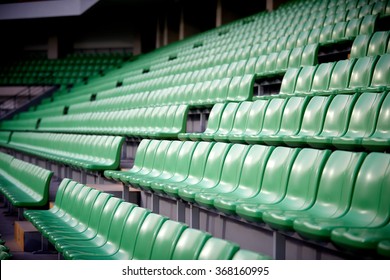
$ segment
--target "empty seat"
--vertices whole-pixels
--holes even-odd
[[[343,95],[339,94],[334,97],[329,106],[326,113],[324,122],[321,133],[312,136],[306,139],[307,143],[311,146],[317,148],[323,148],[330,147],[332,142],[333,137],[339,137],[345,134],[353,107],[359,95]]]
[[[325,117],[326,112],[330,103],[332,99],[332,96],[315,96],[311,98],[304,112],[300,129],[298,133],[284,136],[282,141],[286,144],[290,146],[303,146],[307,144],[306,139],[319,134],[321,132]]]
[[[181,235],[177,243],[173,253],[172,260],[194,260],[198,259],[200,253],[204,245],[211,236],[210,234],[194,229],[188,228]]]
[[[283,144],[283,138],[288,135],[293,135],[297,134],[300,128],[303,114],[305,110],[307,104],[310,98],[298,97],[289,98],[285,107],[284,108],[281,121],[280,126],[278,130],[275,134],[271,134],[262,136],[261,141],[269,145],[278,145]]]
[[[379,151],[388,150],[390,146],[390,129],[389,125],[390,123],[389,119],[390,115],[390,94],[387,93],[387,95],[384,100],[381,106],[376,122],[375,131],[370,135],[362,138],[362,144],[365,148],[370,150]]]
[[[294,230],[304,237],[319,240],[330,240],[332,229],[343,227],[351,227],[370,228],[382,226],[388,222],[389,214],[389,196],[390,163],[390,159],[389,155],[381,153],[370,153],[365,159],[360,169],[356,179],[354,188],[350,203],[351,203],[347,213],[341,216],[332,218],[299,218],[294,221]]]
[[[386,91],[390,89],[390,54],[385,54],[381,56],[380,57],[376,64],[375,69],[373,73],[371,82],[369,88],[368,86],[368,90],[373,91]]]
[[[302,68],[289,68],[286,72],[283,78],[279,95],[293,95],[295,91],[297,80],[299,75]]]
[[[356,59],[352,59],[348,60],[341,60],[337,62],[333,69],[332,74],[330,78],[330,84],[329,82],[328,92],[335,93],[341,93],[348,87],[350,80],[352,71],[356,61]]]
[[[299,152],[299,149],[293,149],[279,146],[274,149],[266,164],[261,184],[256,192],[252,196],[241,198],[234,200],[226,201],[225,205],[228,205],[232,212],[232,208],[240,216],[250,221],[258,221],[254,208],[260,204],[269,204],[276,203],[282,199],[285,195],[289,172],[294,161]]]
[[[334,137],[331,144],[340,149],[354,149],[361,145],[363,138],[368,136],[372,134],[375,128],[375,124],[379,110],[381,104],[385,95],[381,93],[363,93],[358,99],[354,106],[353,110],[351,114],[346,133],[338,137]]]
[[[285,99],[278,98],[274,98],[270,100],[266,110],[260,131],[257,131],[253,134],[249,134],[244,137],[244,140],[248,143],[259,143],[263,136],[276,134],[279,129],[283,111],[287,103]]]
[[[317,191],[319,179],[323,168],[330,153],[329,150],[302,149],[296,157],[290,170],[286,171],[290,174],[286,185],[275,187],[276,188],[284,189],[284,192],[275,194],[279,198],[271,202],[260,202],[256,204],[242,204],[236,207],[237,214],[248,220],[262,222],[262,217],[264,212],[271,209],[286,210],[292,210],[307,209],[314,203]]]
[[[247,120],[246,124],[243,130],[243,131],[236,130],[234,134],[232,133],[230,134],[228,138],[230,142],[243,142],[245,138],[246,135],[251,135],[256,134],[260,131],[262,126],[265,113],[269,102],[265,100],[257,100],[252,103],[252,104],[248,113]]]
[[[363,34],[365,35],[361,35],[357,36],[353,42],[351,49],[350,58],[357,58],[362,57],[367,55],[367,52],[369,44],[371,37],[371,35]]]
[[[253,145],[248,152],[246,156],[242,167],[240,180],[237,188],[236,188],[229,192],[219,193],[215,196],[213,203],[213,207],[217,208],[218,210],[228,214],[235,214],[235,210],[236,202],[240,199],[249,198],[255,196],[259,192],[262,181],[264,174],[264,170],[269,157],[273,151],[274,147],[265,146],[259,145]],[[254,173],[257,176],[253,176]]]
[[[350,198],[352,194],[355,180],[360,167],[365,157],[365,153],[355,153],[344,151],[334,151],[329,157],[324,167],[319,181],[318,192],[314,204],[307,209],[293,210],[282,210],[278,209],[266,211],[263,215],[263,220],[273,228],[280,230],[293,231],[293,224],[295,219],[310,217],[338,217],[347,212],[350,204]]]

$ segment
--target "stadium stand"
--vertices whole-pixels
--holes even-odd
[[[10,176],[17,192],[42,192],[39,204],[20,204],[0,186],[0,190],[14,206],[45,206],[48,202],[48,182],[52,174],[61,179],[52,209],[28,209],[23,214],[65,259],[205,260],[216,259],[344,259],[386,259],[390,257],[389,224],[390,184],[390,35],[387,24],[390,17],[390,1],[351,0],[335,1],[296,0],[285,3],[272,12],[261,12],[184,39],[125,61],[121,55],[94,56],[73,54],[62,61],[48,63],[45,59],[26,59],[1,70],[1,83],[30,83],[34,75],[53,75],[50,84],[67,84],[26,111],[0,123],[0,146],[5,153],[0,153],[0,183]],[[123,198],[86,186],[92,182],[106,185],[121,184]],[[141,192],[139,206],[127,200],[130,186]],[[52,169],[40,177],[34,164]],[[0,248],[1,259],[12,256]],[[85,174],[74,179],[73,171]],[[28,159],[29,164],[16,158]]]

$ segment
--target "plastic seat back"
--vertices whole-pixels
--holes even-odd
[[[301,150],[295,159],[290,172],[285,196],[280,203],[289,209],[306,209],[314,203],[317,193],[318,184],[321,176],[322,171],[330,153],[330,150],[322,150],[306,148]]]
[[[137,238],[141,227],[146,217],[149,215],[150,211],[144,208],[135,207],[130,213],[125,222],[120,243],[120,248],[117,254],[119,259],[125,259],[132,260],[134,252],[137,241]]]
[[[329,91],[336,93],[343,90],[347,88],[349,84],[352,71],[353,67],[354,66],[356,61],[355,59],[350,59],[352,60],[341,60],[337,62],[333,69],[329,85]]]
[[[240,103],[230,102],[226,105],[226,106],[222,114],[219,127],[217,131],[215,132],[215,136],[220,134],[224,134],[228,133],[232,129],[236,113],[239,107]]]
[[[367,55],[368,56],[382,55],[386,53],[387,44],[389,39],[390,32],[388,31],[383,31],[379,32],[375,32],[371,37],[368,48]]]
[[[290,95],[294,94],[296,85],[300,72],[302,68],[289,68],[286,72],[283,78],[279,95]]]
[[[223,113],[227,103],[219,103],[215,104],[210,112],[209,119],[208,117],[207,127],[204,133],[211,134],[209,133],[214,133],[218,130],[221,120]]]
[[[336,95],[333,99],[327,110],[323,127],[322,132],[318,135],[325,136],[340,136],[344,134],[347,129],[348,124],[352,111],[354,105],[356,101],[357,97],[356,95]]]
[[[376,62],[377,62],[378,58],[377,56],[373,57],[363,57],[358,59],[355,64],[352,71],[348,88],[356,91],[359,90],[363,90],[369,87],[374,70]]]
[[[253,104],[255,104],[253,102],[245,101],[240,103],[235,115],[234,122],[231,131],[228,133],[232,135],[237,134],[242,134],[244,131],[246,127],[247,122],[249,113]]]
[[[360,35],[356,37],[351,48],[350,58],[357,58],[361,57],[366,56],[368,48],[368,47],[371,37],[370,35]]]
[[[311,92],[325,92],[327,91],[329,86],[330,80],[335,63],[333,62],[329,62],[331,63],[323,63],[318,66],[316,70],[315,74],[313,78],[313,84],[312,82]]]
[[[372,78],[370,86],[370,89],[373,89],[377,91],[382,91],[390,89],[390,54],[385,54],[381,56],[376,64],[374,72]]]
[[[356,180],[351,202],[351,206],[345,217],[351,219],[357,224],[364,227],[377,227],[387,223],[390,215],[389,211],[390,197],[390,155],[388,154],[374,152],[367,155],[360,169]]]
[[[388,92],[387,95],[384,100],[381,106],[378,116],[374,133],[368,137],[371,138],[379,138],[390,139],[390,95]]]
[[[261,201],[268,203],[275,203],[279,201],[284,197],[286,190],[288,180],[292,166],[297,155],[298,155],[299,149],[288,148],[284,147],[278,146],[272,152],[267,162],[265,169],[262,183],[260,191],[257,195]]]
[[[187,225],[170,220],[168,220],[162,225],[156,237],[153,247],[150,259],[153,260],[168,260],[172,259],[173,253],[177,243],[181,235],[188,227]]]
[[[145,219],[140,229],[138,234],[137,239],[134,250],[133,259],[138,260],[150,260],[153,247],[155,241],[158,233],[163,224],[168,218],[162,216],[154,213],[150,213]]]
[[[314,76],[314,74],[317,68],[317,66],[306,66],[304,67],[303,67],[298,76],[296,84],[294,93],[297,94],[306,94],[310,93],[311,88]]]
[[[362,163],[366,155],[365,153],[358,153],[336,150],[329,157],[323,170],[320,181],[316,201],[312,208],[308,211],[315,213],[318,213],[322,216],[331,218],[332,217],[338,217],[347,212],[350,206],[355,180]]]
[[[342,137],[355,138],[362,138],[368,136],[372,134],[375,128],[375,124],[377,117],[384,95],[381,93],[363,93],[358,99],[353,109],[348,126],[348,130]]]
[[[280,127],[280,125],[283,113],[285,107],[288,102],[288,100],[279,98],[274,98],[270,100],[266,110],[263,122],[262,131],[261,129],[260,135],[271,135],[276,134]]]
[[[198,259],[200,253],[203,247],[207,240],[211,238],[211,235],[205,232],[196,229],[188,228],[183,232],[178,241],[174,250],[172,258],[174,260],[194,260]]]
[[[248,119],[245,130],[244,135],[249,135],[256,134],[260,131],[262,127],[265,114],[268,105],[268,101],[264,100],[255,100],[252,105],[248,115]]]
[[[239,249],[239,245],[235,243],[225,240],[213,237],[209,239],[208,239],[202,249],[199,255],[198,259],[201,260],[228,260],[232,259],[234,255]]]

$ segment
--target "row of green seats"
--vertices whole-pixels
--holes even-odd
[[[82,135],[76,134],[59,134],[45,133],[23,132],[14,132],[9,143],[3,146],[60,163],[88,170],[97,170],[117,169],[120,163],[121,149],[125,137],[113,136]]]
[[[209,142],[143,140],[137,151],[134,167],[127,171],[105,171],[106,177],[132,186],[182,199],[191,203],[195,203],[203,207],[212,208],[230,215],[238,215],[246,220],[259,223],[264,222],[276,230],[293,231],[310,240],[329,241],[333,230],[340,228],[360,228],[369,229],[388,226],[389,219],[390,179],[390,155],[382,153],[369,153],[323,150],[252,145],[232,144]],[[388,239],[387,235],[381,234],[379,239]]]
[[[271,145],[308,146],[319,148],[334,148],[351,150],[362,149],[377,151],[385,151],[390,149],[390,122],[389,118],[390,106],[390,93],[367,93],[362,94],[327,96],[276,98],[251,102],[231,103],[217,103],[211,110],[206,130],[200,133],[179,133],[178,138],[182,140],[205,141],[218,141],[243,143],[263,143]]]
[[[120,260],[192,260],[231,259],[236,260],[241,259],[266,259],[270,257],[257,253],[240,249],[238,244],[229,241],[216,238],[205,232],[189,228],[184,224],[170,220],[163,216],[152,213],[148,210],[123,201],[110,195],[65,178],[61,183],[57,192],[54,207],[49,210],[28,210],[24,212],[25,217],[47,238],[66,259],[74,259],[97,260],[105,259]]]
[[[0,152],[0,192],[13,206],[25,208],[47,206],[48,203],[50,183],[53,172],[15,158],[7,154]]]
[[[18,131],[25,131],[34,130],[37,128],[37,124],[38,118],[33,118],[29,119],[17,119],[5,120],[0,123],[0,128],[1,130]]]
[[[305,95],[351,93],[369,91],[384,91],[390,89],[390,53],[379,56],[372,56],[362,57],[357,59],[343,60],[336,62],[323,63],[316,66],[306,66],[299,68],[292,68],[288,69],[282,81],[279,95]]]
[[[356,37],[351,48],[350,58],[357,58],[367,56],[371,56],[382,55],[386,53],[390,53],[390,41],[389,39],[390,35],[390,31],[379,31],[372,34],[360,35]]]
[[[33,110],[22,112],[16,115],[15,116],[13,119],[24,119],[39,118],[51,116],[56,116],[63,115],[65,111],[65,106],[57,106],[49,108],[40,110]]]
[[[60,132],[82,133],[97,134],[124,135],[131,137],[146,137],[177,138],[178,133],[183,132],[186,126],[189,107],[186,105],[170,105],[172,106],[146,107],[127,110],[103,112],[75,114],[56,117],[52,117],[42,118],[39,127],[39,131]]]

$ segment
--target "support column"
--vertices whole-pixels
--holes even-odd
[[[216,13],[216,27],[218,27],[222,25],[222,5],[221,0],[217,0]]]
[[[50,36],[48,40],[48,59],[58,59],[59,57],[59,43],[58,36]]]

